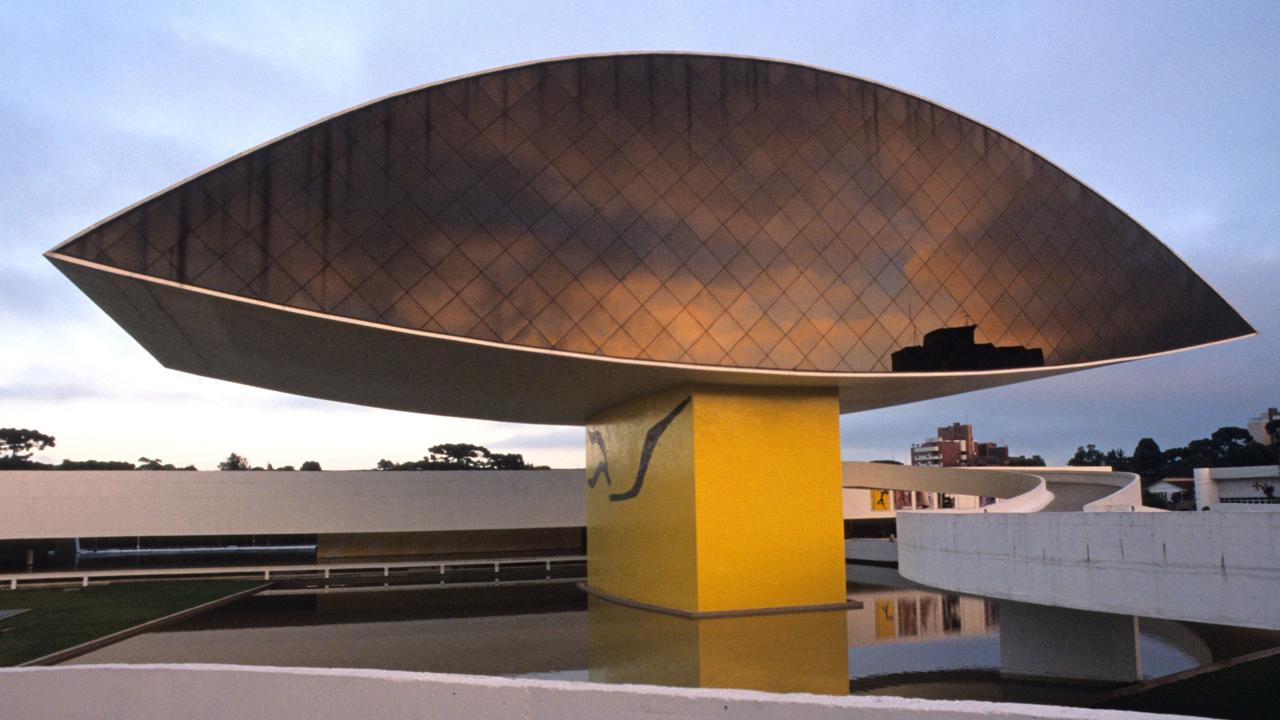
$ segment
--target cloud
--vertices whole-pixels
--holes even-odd
[[[580,427],[557,427],[551,429],[516,432],[503,438],[502,443],[506,446],[524,449],[549,449],[566,450],[572,448],[582,451],[584,444],[584,430]]]
[[[0,386],[0,400],[19,400],[49,402],[75,401],[89,399],[106,399],[117,396],[97,384],[81,383],[50,382],[34,384],[9,384]]]
[[[362,66],[365,45],[370,39],[366,32],[368,21],[361,3],[251,3],[240,5],[183,4],[161,21],[182,43],[210,48],[239,55],[286,70],[330,91],[339,90],[356,78]]]

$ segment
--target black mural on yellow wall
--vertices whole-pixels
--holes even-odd
[[[592,474],[587,481],[589,488],[594,488],[603,474],[607,485],[612,486],[612,480],[608,468],[608,460],[606,447],[602,434],[597,430],[589,430],[587,436],[589,442],[599,448],[602,459],[596,466]]]
[[[641,491],[652,455],[660,438],[670,425],[691,402],[691,395],[676,405],[669,413],[651,427],[646,433],[633,485],[623,492],[609,494],[609,501],[622,501],[636,497]],[[587,481],[589,488],[594,488],[602,475],[608,485],[612,486],[612,480],[609,472],[607,451],[603,436],[599,431],[593,430],[588,432],[588,441],[600,449],[602,459],[597,464]]]

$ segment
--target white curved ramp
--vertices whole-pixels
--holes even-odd
[[[900,573],[909,580],[937,588],[1039,605],[1119,614],[1280,630],[1280,513],[1169,513],[1142,506],[1140,479],[1131,473],[1056,469],[1016,470],[927,468],[861,463],[845,463],[845,487],[871,487],[985,495],[1002,500],[980,510],[906,511],[897,514],[896,557]]]
[[[997,498],[997,502],[977,512],[1036,512],[1053,501],[1053,495],[1047,491],[1045,478],[1041,474],[1022,469],[1013,470],[988,468],[948,468],[905,466],[892,464],[845,461],[842,465],[843,485],[846,489],[874,489],[936,492],[957,495],[983,496]]]

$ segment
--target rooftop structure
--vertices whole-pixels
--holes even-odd
[[[1280,410],[1274,407],[1270,407],[1264,412],[1249,420],[1247,428],[1254,441],[1264,445],[1270,445],[1272,441],[1271,437],[1268,433],[1266,427],[1269,422],[1280,419]]]
[[[911,446],[911,464],[918,466],[932,466],[947,467],[1000,465],[1007,464],[1009,460],[1008,448],[995,443],[974,441],[972,425],[967,424],[955,423],[949,426],[937,428],[936,436]]]

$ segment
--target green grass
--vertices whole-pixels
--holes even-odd
[[[62,589],[36,589],[0,591],[0,609],[30,608],[30,611],[0,622],[0,666],[12,666],[244,590],[261,583],[238,581],[211,581],[144,582]]]

